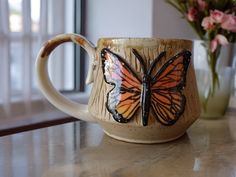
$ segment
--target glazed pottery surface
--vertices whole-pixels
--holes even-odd
[[[176,139],[184,134],[189,126],[199,117],[200,113],[199,101],[196,80],[191,58],[192,42],[188,40],[174,39],[142,38],[102,38],[98,40],[96,47],[83,36],[75,34],[62,34],[48,41],[39,52],[36,65],[39,84],[42,91],[48,100],[59,109],[70,115],[86,121],[95,121],[101,125],[105,133],[113,138],[129,142],[140,143],[152,143],[165,142]],[[87,79],[87,83],[93,83],[91,94],[89,100],[88,105],[83,105],[69,100],[62,95],[54,88],[49,79],[47,72],[47,66],[48,56],[56,47],[65,42],[73,42],[82,46],[88,52],[90,59],[89,69]]]

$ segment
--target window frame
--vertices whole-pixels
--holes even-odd
[[[77,91],[84,92],[85,90],[85,52],[79,45],[75,45],[74,48],[75,53],[74,70],[74,87],[75,85],[74,91]],[[81,25],[84,24],[85,24],[85,13],[86,5],[85,0],[79,0],[77,1],[75,0],[75,22],[74,21],[75,27],[74,31],[77,34],[85,35],[85,25]],[[78,10],[76,10],[76,9],[80,9],[80,11]]]

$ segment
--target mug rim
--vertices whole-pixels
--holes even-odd
[[[103,38],[99,38],[97,42],[97,46],[121,46],[121,45],[125,47],[142,47],[140,46],[151,47],[156,46],[161,44],[162,45],[186,45],[193,46],[193,40],[182,39],[172,38],[154,38],[148,37],[150,38],[134,37],[136,38],[130,37],[113,37],[115,38],[109,37],[105,37]]]
[[[192,39],[176,38],[167,38],[151,37],[102,37],[98,38],[98,41],[105,40],[111,40],[109,41],[114,40],[124,41],[127,40],[136,40],[134,41],[138,40],[151,41],[180,41],[193,42],[193,40]]]

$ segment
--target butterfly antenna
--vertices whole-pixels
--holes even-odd
[[[149,69],[148,73],[150,76],[152,72],[155,67],[155,66],[161,59],[162,58],[166,55],[166,51],[164,51],[160,53],[154,60],[151,64],[150,69]]]
[[[141,67],[142,68],[144,73],[147,73],[147,69],[144,61],[142,57],[143,56],[140,56],[136,49],[132,49],[132,51],[136,58],[139,60]]]

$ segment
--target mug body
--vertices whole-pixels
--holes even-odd
[[[200,113],[199,99],[198,94],[195,75],[193,67],[193,61],[191,57],[192,46],[192,42],[188,40],[174,39],[142,38],[102,38],[98,40],[95,57],[95,64],[92,72],[94,80],[91,94],[88,105],[89,111],[103,128],[105,133],[114,138],[125,141],[139,143],[154,143],[165,142],[176,139],[184,134],[189,126],[199,117]]]

